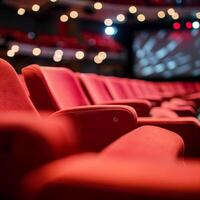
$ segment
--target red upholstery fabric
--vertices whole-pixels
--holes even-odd
[[[30,97],[30,94],[26,84],[24,78],[22,74],[18,74],[18,76],[23,87],[28,96]]]
[[[113,157],[118,157],[122,159],[135,160],[137,159],[151,162],[155,160],[164,161],[170,161],[177,160],[178,156],[183,156],[184,148],[184,143],[181,137],[174,133],[170,131],[156,127],[152,126],[143,126],[125,135],[118,139],[102,151],[101,155]]]
[[[111,77],[107,77],[103,78],[103,80],[105,83],[107,87],[113,98],[114,99],[116,100],[127,99],[129,98],[129,96],[125,91],[123,88],[123,84],[121,84],[119,80],[117,78]]]
[[[108,101],[112,101],[112,98],[110,94],[102,80],[99,77],[99,76],[92,74],[78,74],[79,78],[82,83],[83,86],[88,95],[88,96],[91,100],[93,104],[99,104],[104,103]]]
[[[92,75],[88,75],[84,74],[79,76],[81,80],[83,87],[87,93],[90,98],[92,102],[97,103],[104,104],[112,104],[127,105],[133,107],[136,111],[139,117],[140,116],[148,116],[151,105],[151,103],[145,100],[135,99],[129,99],[130,95],[130,91],[129,94],[125,94],[127,89],[124,89],[124,85],[123,87],[120,82],[117,78],[108,78]]]
[[[163,102],[161,106],[164,108],[174,111],[180,116],[195,116],[196,112],[193,107],[189,106],[190,105],[182,106],[184,105],[180,106],[179,105],[169,102]]]
[[[178,118],[178,114],[173,111],[166,108],[157,107],[153,107],[155,108],[152,108],[150,112],[150,116],[154,117],[163,118]]]
[[[70,154],[75,151],[76,140],[73,134],[73,125],[69,118],[65,120],[65,125],[59,120],[54,119],[44,120],[41,119],[31,113],[8,113],[1,112],[0,115],[0,175],[0,195],[4,194],[6,196],[14,196],[18,192],[18,188],[19,182],[22,176],[28,171],[40,165],[45,163],[62,157]]]
[[[135,111],[131,107],[123,106],[85,106],[83,107],[77,107],[73,109],[70,109],[54,113],[51,117],[58,119],[59,118],[66,119],[64,118],[69,118],[75,122],[76,122],[75,126],[75,133],[78,145],[79,152],[88,151],[99,151],[123,135],[131,131],[136,128],[137,124],[137,117]]]
[[[70,70],[63,68],[55,68],[45,67],[41,68],[35,65],[33,65],[23,69],[22,71],[30,91],[32,99],[38,109],[42,110],[46,109],[54,111],[54,110],[67,109],[72,107],[79,106],[88,105],[89,101],[83,92],[79,82],[74,74]],[[148,116],[150,108],[150,103],[144,100],[135,100],[137,101],[131,100],[131,104],[136,110],[139,116]],[[130,102],[126,102],[129,104],[123,103],[126,105],[130,105]],[[37,88],[40,88],[40,92],[38,92]],[[109,93],[106,98],[106,100],[108,99]],[[105,95],[101,98],[104,98],[106,94],[102,94]]]
[[[41,68],[36,65],[32,65],[27,67],[22,70],[24,77],[31,94],[32,99],[37,108],[41,110],[51,110],[53,111],[61,109],[67,109],[75,106],[90,105],[85,95],[82,91],[81,87],[78,81],[70,70],[63,68],[55,68],[47,67]],[[40,88],[40,93],[38,93],[38,88]]]
[[[174,98],[169,101],[176,105],[181,106],[190,106],[194,108],[194,109],[197,108],[197,104],[196,106],[195,102],[191,101],[178,98]]]
[[[190,117],[186,117],[182,118],[179,117],[179,118],[172,119],[168,118],[138,118],[138,127],[146,125],[158,126],[169,130],[174,132],[178,134],[183,138],[185,146],[185,156],[196,157],[200,158],[200,136],[199,132],[200,128],[200,124],[198,120],[194,118]]]
[[[37,114],[37,112],[34,107],[32,103],[26,93],[16,73],[10,64],[5,61],[1,59],[0,60],[0,106],[0,110],[3,111],[29,111],[34,113]]]
[[[134,93],[138,98],[147,99],[154,102],[159,103],[162,101],[162,97],[158,91],[157,93],[157,91],[149,82],[145,84],[145,82],[140,80],[130,80],[129,82],[133,92],[134,92]]]
[[[154,162],[122,161],[116,159],[97,157],[94,155],[83,155],[81,156],[76,156],[72,158],[66,159],[51,163],[33,172],[26,177],[23,182],[22,187],[23,194],[22,195],[23,199],[36,200],[42,200],[46,199],[51,200],[57,199],[61,200],[72,199],[76,199],[91,200],[95,199],[100,200],[104,199],[121,200],[121,199],[126,200],[135,199],[142,200],[150,199],[165,200],[169,199],[178,200],[188,200],[192,199],[196,200],[200,198],[200,162],[187,162],[187,166],[180,162],[175,162],[166,163]]]

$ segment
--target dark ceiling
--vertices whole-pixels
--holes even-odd
[[[131,0],[77,0],[77,2],[96,2],[98,1],[112,4],[125,5],[129,5],[148,6],[188,6],[192,7],[196,6],[200,6],[200,0],[133,0],[135,1]],[[43,5],[51,1],[49,0],[9,0],[3,0],[1,1],[11,5],[17,6],[21,6],[32,5],[36,3]],[[69,0],[57,0],[58,4],[59,2],[64,3],[64,2],[68,3],[71,1]],[[70,2],[74,2],[73,0]]]
[[[132,4],[136,5],[151,6],[181,6],[200,6],[200,1],[198,0],[133,0],[135,1],[131,0],[101,0],[101,2],[111,3],[116,4],[126,4],[130,5]],[[97,0],[91,0],[95,2]]]

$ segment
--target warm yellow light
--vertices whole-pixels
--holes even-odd
[[[63,22],[67,22],[69,18],[68,17],[68,16],[64,14],[60,16],[60,21]]]
[[[94,3],[94,7],[96,10],[100,10],[104,7],[103,6],[101,2],[98,2]]]
[[[20,15],[24,15],[25,13],[25,9],[23,8],[19,8],[17,12],[19,16]]]
[[[129,8],[129,12],[133,14],[135,14],[137,12],[137,8],[134,6],[130,6]]]
[[[54,55],[53,59],[55,62],[59,62],[62,61],[62,56],[58,56]]]
[[[20,48],[19,45],[12,45],[11,50],[15,52],[16,54],[18,52]]]
[[[121,22],[125,21],[125,15],[121,14],[118,14],[116,18],[119,22]]]
[[[78,51],[75,53],[75,57],[79,60],[83,59],[85,56],[84,52],[82,51]]]
[[[39,48],[35,48],[32,50],[32,54],[35,56],[39,56],[41,53],[41,49]]]
[[[10,57],[14,57],[15,56],[15,52],[12,50],[8,50],[7,52],[7,56]]]
[[[104,24],[107,26],[111,26],[113,23],[112,19],[108,18],[104,20]]]
[[[49,0],[52,2],[57,2],[57,0]]]
[[[197,18],[200,19],[200,12],[197,12],[196,15]]]
[[[57,49],[54,54],[56,57],[60,57],[58,56],[62,57],[63,55],[63,51],[59,49]]]
[[[173,19],[175,20],[179,19],[179,14],[178,13],[174,13],[172,16]]]
[[[34,4],[32,7],[32,9],[34,12],[38,12],[40,10],[40,6],[38,4]]]
[[[74,19],[78,17],[78,12],[76,11],[71,11],[70,13],[70,17]]]
[[[144,16],[146,15],[140,14],[137,16],[137,20],[140,22],[141,22],[145,21],[146,17]]]
[[[165,17],[166,15],[164,11],[159,11],[157,14],[158,18],[162,18],[161,19]]]
[[[107,56],[106,52],[101,51],[101,52],[98,53],[98,55],[99,59],[104,60],[108,57]]]
[[[94,62],[97,64],[101,64],[103,61],[98,55],[94,57]]]
[[[173,15],[175,12],[176,11],[172,8],[169,8],[167,11],[167,12],[169,15]]]

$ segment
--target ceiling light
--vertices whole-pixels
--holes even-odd
[[[32,50],[32,54],[35,56],[39,56],[41,53],[41,49],[39,48],[35,48]]]
[[[111,36],[111,35],[115,35],[117,33],[117,29],[114,27],[108,26],[110,27],[106,27],[105,30],[105,34]]]
[[[53,58],[53,59],[55,62],[59,62],[62,61],[62,56],[58,56],[54,55]]]
[[[97,64],[101,64],[103,61],[97,54],[94,58],[94,62]]]
[[[169,15],[173,15],[175,12],[176,11],[172,8],[169,8],[167,11],[167,12]]]
[[[11,50],[8,50],[7,52],[7,56],[10,57],[14,57],[15,56],[15,52]]]
[[[78,51],[75,53],[75,57],[79,60],[83,59],[85,56],[84,52],[82,51]]]
[[[100,10],[104,7],[103,6],[101,2],[98,2],[94,3],[94,7],[96,10]]]
[[[140,14],[137,16],[137,20],[140,22],[141,22],[145,21],[146,17],[142,14]]]
[[[63,54],[63,51],[59,49],[57,49],[54,54],[56,56],[61,56],[62,58]]]
[[[70,13],[70,17],[74,19],[78,17],[78,12],[76,11],[71,11]]]
[[[68,16],[64,14],[60,16],[60,21],[63,22],[67,22],[69,18],[68,17]]]
[[[23,8],[19,8],[17,12],[19,16],[20,15],[24,15],[25,13],[25,9]]]
[[[107,26],[111,26],[113,23],[112,19],[107,18],[107,19],[104,20],[104,24]]]
[[[196,15],[197,18],[200,19],[200,12],[197,12]]]
[[[125,21],[125,15],[121,14],[118,14],[116,18],[119,22],[121,22]]]
[[[40,10],[40,6],[38,4],[34,4],[32,7],[32,9],[34,12],[38,12]]]
[[[15,52],[15,53],[19,51],[20,48],[19,45],[12,45],[11,50]]]
[[[195,29],[199,29],[200,25],[200,23],[198,21],[194,21],[192,24],[193,28]]]
[[[159,11],[157,14],[158,18],[162,18],[161,19],[165,17],[166,16],[164,11]]]
[[[133,14],[135,14],[137,12],[137,8],[134,6],[130,6],[129,8],[129,12]]]
[[[102,51],[98,53],[98,57],[102,60],[104,60],[108,57],[107,56],[106,52]]]

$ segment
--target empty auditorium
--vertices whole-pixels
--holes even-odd
[[[0,0],[0,200],[200,200],[200,0]]]

